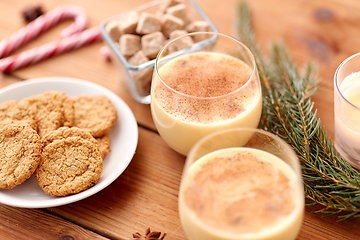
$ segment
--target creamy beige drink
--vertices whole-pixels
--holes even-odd
[[[356,72],[351,74],[345,78],[339,87],[341,93],[345,100],[340,100],[340,97],[335,98],[335,136],[336,148],[340,153],[349,163],[355,167],[360,169],[360,72]]]
[[[258,149],[237,147],[219,150],[205,155],[190,166],[183,177],[179,194],[179,210],[183,229],[190,240],[243,240],[247,239],[266,240],[292,240],[296,238],[301,225],[303,214],[303,193],[299,179],[293,169],[281,159],[267,152]]]
[[[261,89],[256,70],[250,67],[242,61],[234,57],[220,53],[210,52],[197,52],[177,57],[158,68],[158,73],[154,73],[153,85],[151,91],[151,109],[154,122],[161,136],[170,147],[182,154],[186,155],[195,142],[204,136],[219,129],[242,126],[243,127],[257,127],[261,114],[262,104]]]

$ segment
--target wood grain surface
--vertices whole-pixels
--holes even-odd
[[[169,233],[166,239],[173,240],[186,239],[179,220],[177,205],[178,189],[185,158],[171,150],[159,136],[152,120],[149,106],[140,104],[134,101],[121,81],[118,68],[114,62],[106,62],[98,51],[105,43],[99,42],[83,48],[52,58],[31,66],[0,76],[0,88],[27,79],[51,76],[59,76],[79,78],[102,85],[121,97],[133,111],[139,125],[139,143],[134,157],[129,166],[121,176],[105,189],[94,195],[78,202],[58,207],[42,209],[29,209],[12,207],[0,204],[0,239],[131,239],[133,231],[143,233],[148,226],[153,230]],[[318,93],[314,98],[315,106],[318,111],[318,115],[330,137],[334,136],[333,123],[333,76],[337,67],[344,59],[360,50],[360,2],[356,0],[248,0],[252,15],[253,26],[257,40],[265,54],[270,43],[279,40],[285,41],[296,63],[301,66],[307,61],[313,61],[318,65],[320,82]],[[90,20],[90,27],[99,26],[104,19],[148,2],[144,0],[127,1],[123,0],[40,0],[36,1],[18,0],[7,1],[3,0],[0,4],[0,39],[4,39],[22,27],[24,23],[21,17],[21,12],[27,4],[39,4],[46,11],[60,5],[73,4],[83,7]],[[324,217],[314,212],[318,207],[306,207],[305,216],[298,240],[317,240],[360,239],[360,228],[355,221],[337,221],[336,217]],[[212,1],[208,0],[197,0],[197,2],[216,25],[221,32],[236,37],[235,25],[237,0]],[[48,31],[17,51],[17,53],[59,38],[60,31],[72,22],[66,21]]]

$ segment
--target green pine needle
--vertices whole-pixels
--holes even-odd
[[[301,164],[305,196],[310,201],[309,205],[316,205],[319,209],[315,213],[322,213],[324,217],[336,215],[339,221],[360,218],[360,174],[341,158],[316,115],[317,112],[311,99],[317,91],[319,81],[316,77],[317,70],[313,63],[306,63],[301,74],[291,58],[286,45],[281,42],[274,43],[269,49],[269,57],[265,58],[256,42],[252,29],[250,12],[246,2],[240,1],[238,7],[237,27],[239,36],[242,42],[249,47],[255,57],[263,90],[263,113],[260,123],[260,127],[279,136],[291,145],[298,156]]]

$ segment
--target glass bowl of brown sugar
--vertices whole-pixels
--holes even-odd
[[[156,0],[111,17],[102,22],[100,29],[103,38],[111,51],[111,59],[114,59],[120,71],[120,76],[134,99],[139,102],[145,104],[150,104],[150,88],[156,56],[166,43],[176,38],[189,33],[196,32],[218,32],[217,28],[197,3],[195,0]],[[211,39],[201,40],[206,42],[211,42]],[[194,43],[199,40],[193,39]]]

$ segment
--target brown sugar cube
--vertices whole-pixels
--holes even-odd
[[[133,56],[128,59],[128,62],[130,65],[137,66],[149,61],[151,60],[147,57],[146,56],[142,50],[140,50],[136,52]]]
[[[108,23],[107,23],[105,27],[105,29],[111,38],[114,42],[118,42],[120,37],[122,34],[122,33],[119,26],[119,22],[117,21],[112,21]]]
[[[167,0],[160,6],[160,10],[164,13],[165,12],[167,8],[174,6],[178,4],[180,4],[183,2],[180,0]]]
[[[153,67],[150,67],[143,70],[130,73],[130,74],[132,77],[136,82],[136,86],[140,94],[144,95],[149,93],[150,91],[151,83],[153,72]]]
[[[185,4],[178,4],[176,5],[175,5],[166,9],[166,13],[174,16],[179,18],[184,21],[184,24],[187,25],[190,21],[190,20],[187,9]]]
[[[162,55],[164,56],[169,54],[172,52],[169,52],[169,47],[168,45],[167,47],[163,49]],[[164,47],[166,44],[167,46],[169,42],[171,42],[171,40],[170,39],[166,39],[164,43]]]
[[[170,33],[169,38],[171,40],[181,36],[184,35],[188,34],[189,33],[185,30],[174,30],[174,31]]]
[[[165,43],[165,38],[162,32],[155,32],[150,34],[144,35],[141,39],[141,44],[143,53],[149,58],[152,59],[156,58],[157,55]]]
[[[161,23],[159,18],[155,15],[150,13],[144,12],[143,12],[140,17],[139,20],[136,30],[137,33],[141,35],[147,34],[160,31],[161,29]]]
[[[206,21],[198,20],[200,21],[195,21],[186,26],[186,30],[191,33],[194,32],[212,32],[212,30],[211,28]],[[194,41],[197,42],[201,41],[210,37],[212,35],[208,35],[204,34],[202,35],[197,35],[193,36]]]
[[[144,93],[144,94],[149,92],[151,80],[152,79],[153,67],[148,67],[148,68],[138,71],[130,71],[130,75],[136,83],[137,87],[138,87],[140,92]],[[129,58],[128,62],[129,64],[137,66],[149,61],[149,58],[146,57],[142,50],[140,50],[130,58]]]
[[[162,31],[165,37],[168,38],[171,32],[175,30],[179,30],[183,29],[184,25],[184,21],[182,20],[181,19],[169,14],[165,14],[162,18],[161,20],[162,26]]]
[[[136,33],[136,28],[139,20],[139,16],[138,12],[134,11],[131,11],[119,19],[119,26],[121,31],[125,34],[132,34]]]
[[[185,30],[187,30],[189,32],[211,32],[212,30],[208,23],[207,22],[202,20],[197,20],[199,21],[195,21],[186,26]]]
[[[133,55],[138,51],[140,50],[141,46],[141,37],[137,35],[129,34],[125,34],[120,37],[120,42],[119,40],[120,47],[119,47],[121,52],[125,57],[129,57]]]
[[[194,43],[193,39],[189,36],[185,36],[181,38],[170,44],[168,48],[169,54],[176,51],[192,46]],[[186,35],[188,32],[185,30],[176,30],[170,33],[170,39],[174,39],[181,36]]]

